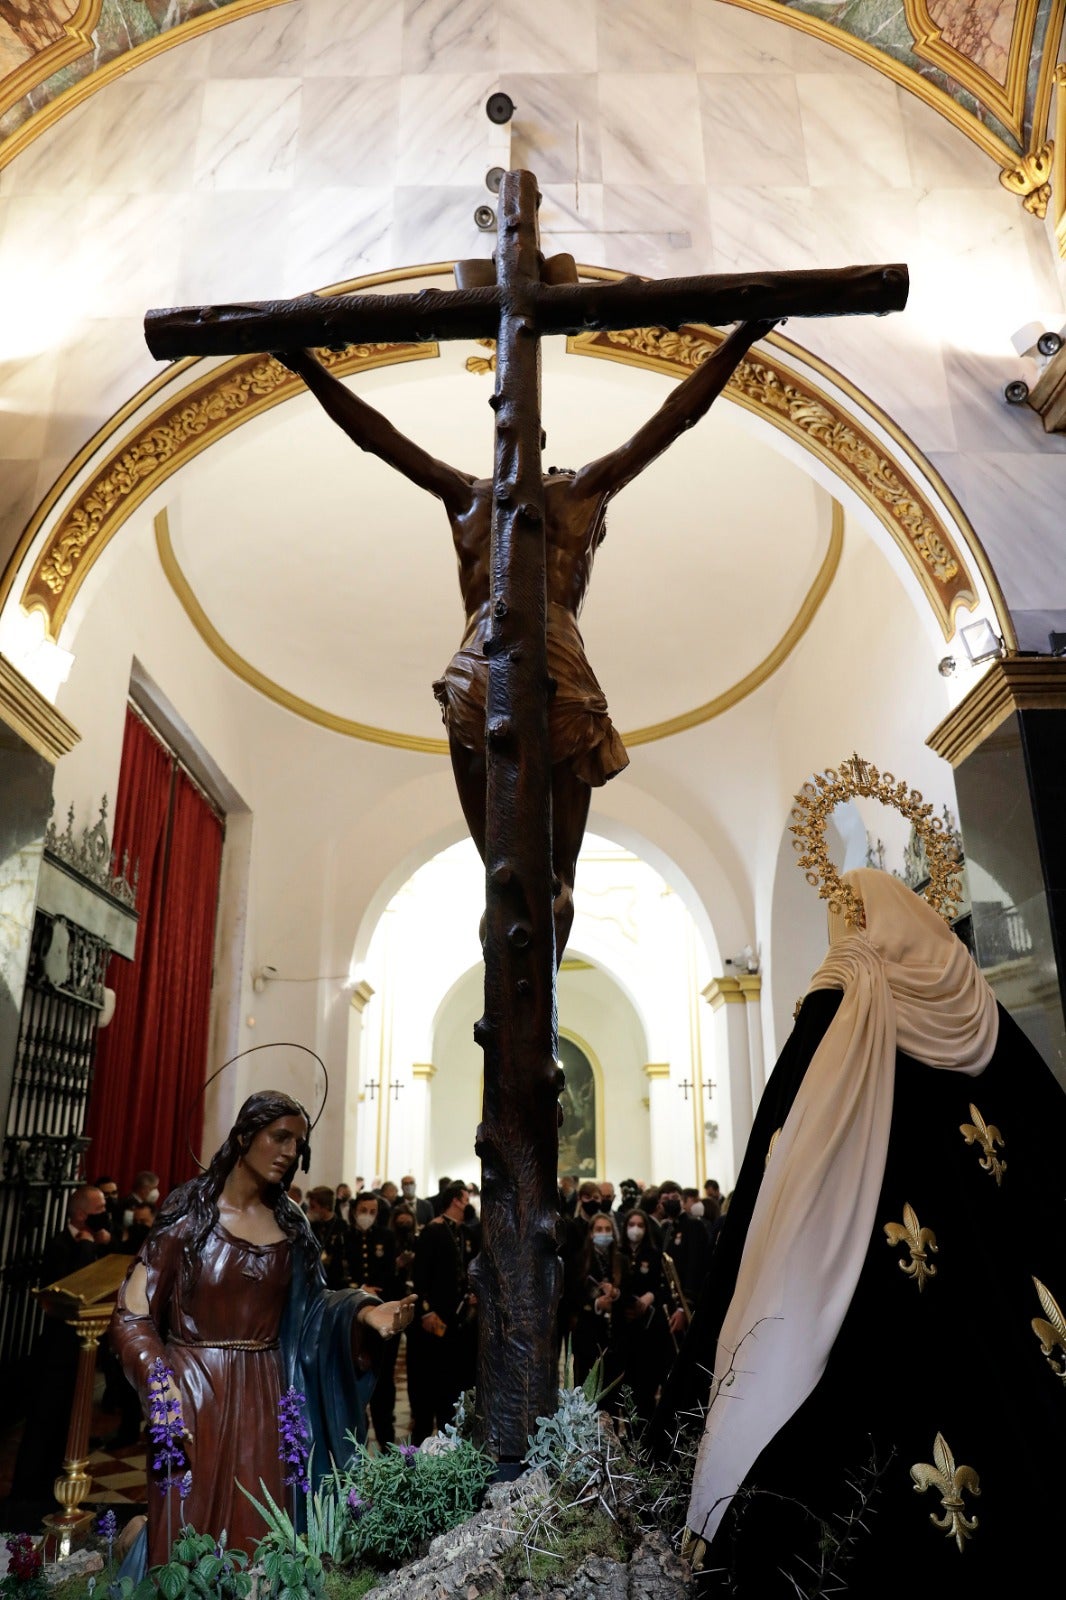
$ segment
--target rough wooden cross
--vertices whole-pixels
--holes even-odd
[[[579,283],[571,257],[543,258],[539,250],[536,179],[528,172],[511,172],[501,182],[495,272],[487,261],[459,264],[456,291],[429,290],[413,295],[306,296],[292,301],[148,312],[145,329],[150,349],[158,358],[297,350],[350,343],[491,338],[496,339],[496,441],[489,558],[491,611],[485,737],[483,854],[486,868],[485,1011],[474,1032],[485,1053],[484,1106],[475,1146],[483,1164],[482,1249],[476,1263],[481,1331],[478,1370],[478,1408],[481,1436],[500,1461],[519,1461],[536,1418],[555,1408],[554,1335],[560,1271],[556,1245],[559,1070],[556,1063],[556,931],[553,913],[552,762],[549,742],[544,480],[541,459],[539,344],[543,335],[691,323],[772,323],[786,317],[874,313],[903,309],[909,280],[904,265],[784,273],[740,274],[648,282]]]

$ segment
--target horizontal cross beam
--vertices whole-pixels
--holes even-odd
[[[691,322],[718,326],[740,320],[880,314],[904,309],[910,280],[905,264],[889,264],[836,269],[716,275],[647,282],[633,277],[610,283],[540,284],[524,293],[521,310],[535,335],[573,335],[592,330],[658,326],[674,329]],[[437,341],[495,337],[502,313],[516,310],[507,287],[493,286],[448,291],[433,289],[410,295],[308,295],[285,301],[152,310],[144,318],[149,351],[160,360],[191,356],[232,356],[274,349],[340,346],[348,344]]]

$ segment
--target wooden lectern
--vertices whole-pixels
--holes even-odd
[[[88,1469],[88,1444],[97,1348],[114,1312],[118,1289],[128,1271],[132,1258],[124,1253],[104,1256],[52,1284],[34,1291],[45,1313],[64,1321],[77,1335],[79,1342],[78,1368],[62,1473],[55,1481],[54,1494],[62,1510],[44,1517],[45,1526],[57,1537],[59,1559],[69,1554],[75,1535],[85,1531],[91,1523],[93,1514],[80,1508],[92,1485]]]

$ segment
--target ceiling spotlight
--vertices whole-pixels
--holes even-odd
[[[955,658],[952,656],[945,656],[938,664],[938,671],[941,676],[945,678],[951,677],[956,673],[957,665]]]
[[[496,214],[493,208],[487,205],[479,205],[474,209],[473,218],[475,224],[480,231],[495,231],[497,223]]]
[[[1017,379],[1008,382],[1004,389],[1004,397],[1010,405],[1023,405],[1029,398],[1029,385],[1023,380]]]
[[[983,619],[960,629],[960,635],[971,662],[975,665],[990,659],[1002,657],[1005,653],[1002,639],[987,620]]]
[[[1058,354],[1063,345],[1063,338],[1058,332],[1048,331],[1041,334],[1037,341],[1037,349],[1040,355],[1050,359]]]
[[[504,168],[500,166],[492,166],[486,174],[485,181],[486,187],[491,193],[496,194],[499,192],[504,172]]]
[[[502,125],[508,123],[514,114],[515,106],[511,97],[504,92],[498,91],[489,96],[485,106],[486,115],[491,122],[497,125]]]

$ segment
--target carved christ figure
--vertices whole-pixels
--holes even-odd
[[[629,441],[576,471],[551,469],[544,477],[547,602],[547,653],[552,688],[548,714],[552,765],[552,829],[556,962],[561,962],[572,923],[576,863],[587,820],[592,788],[603,784],[629,764],[625,748],[608,715],[606,700],[586,658],[577,622],[588,589],[595,553],[604,536],[607,503],[707,412],[752,344],[775,326],[775,319],[744,322],[669,397]],[[484,861],[486,822],[485,714],[488,668],[484,647],[491,635],[490,546],[494,491],[493,478],[477,478],[435,458],[398,431],[385,417],[328,372],[309,351],[278,351],[274,357],[301,378],[332,419],[356,443],[441,500],[451,526],[466,617],[464,640],[433,689],[442,707],[459,799],[471,834]]]

